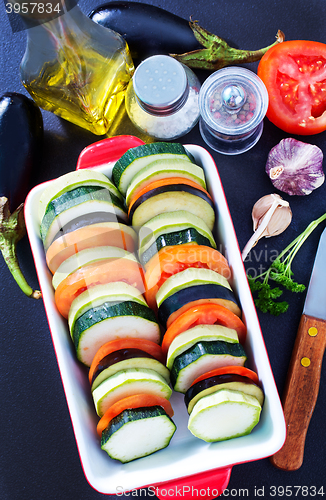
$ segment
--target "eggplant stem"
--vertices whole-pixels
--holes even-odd
[[[38,299],[42,297],[40,290],[33,290],[27,282],[20,268],[18,261],[16,250],[16,243],[25,236],[26,232],[23,210],[24,205],[22,204],[11,214],[9,210],[9,204],[8,199],[4,197],[0,197],[0,249],[4,259],[13,277],[20,288],[28,297]]]
[[[169,54],[174,58],[192,68],[215,70],[221,69],[226,66],[243,63],[247,63],[259,61],[264,54],[273,46],[284,41],[285,37],[282,31],[278,30],[276,37],[276,41],[272,44],[262,49],[253,51],[236,49],[229,46],[226,41],[216,35],[211,33],[199,25],[197,21],[191,20],[189,24],[197,40],[204,48],[182,54]]]

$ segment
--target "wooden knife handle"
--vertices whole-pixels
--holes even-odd
[[[285,443],[281,449],[270,458],[273,465],[284,470],[296,470],[302,466],[306,434],[318,395],[322,361],[326,343],[326,321],[317,319],[303,314],[301,318],[290,362],[282,400],[287,432]]]

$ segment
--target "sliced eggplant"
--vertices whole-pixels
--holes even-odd
[[[220,304],[239,316],[241,315],[241,311],[234,294],[230,289],[222,285],[205,283],[183,288],[165,298],[161,303],[158,309],[158,321],[164,326],[168,326],[167,323],[171,324],[178,316],[191,307],[201,303],[213,303]]]
[[[131,205],[129,213],[129,218],[133,226],[141,227],[154,216],[167,212],[185,210],[195,215],[203,220],[211,232],[213,228],[215,221],[214,205],[208,194],[204,191],[185,184],[171,184],[153,189],[142,195]]]
[[[203,397],[223,389],[242,392],[242,393],[247,394],[256,398],[262,407],[264,400],[264,393],[262,389],[249,378],[244,376],[230,373],[209,377],[192,385],[187,391],[185,395],[185,403],[189,414],[190,414],[195,404]]]
[[[142,189],[152,182],[171,177],[175,177],[187,179],[194,181],[200,186],[206,189],[205,175],[202,168],[188,160],[180,159],[165,159],[154,161],[138,172],[133,178],[129,184],[126,194],[126,203],[128,207],[131,200]]]
[[[113,352],[102,359],[95,372],[91,382],[91,389],[92,391],[98,387],[103,381],[120,371],[131,369],[147,369],[155,371],[163,377],[169,385],[170,379],[170,372],[162,363],[146,352],[139,349],[127,348]]]
[[[47,207],[40,226],[40,232],[44,247],[47,250],[57,233],[68,223],[78,217],[94,212],[101,212],[105,211],[115,215],[125,222],[127,222],[127,215],[121,201],[111,193],[108,189],[96,186],[78,187],[72,191],[67,192],[52,200]]]
[[[213,270],[204,268],[190,267],[173,275],[166,279],[166,280],[159,289],[156,295],[156,301],[158,307],[170,296],[183,289],[197,285],[205,284],[206,285],[211,284],[220,285],[231,291],[232,291],[231,287],[228,281],[225,277]]]

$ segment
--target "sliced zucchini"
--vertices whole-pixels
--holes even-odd
[[[220,325],[198,325],[181,333],[172,341],[168,350],[166,364],[168,369],[171,370],[175,358],[199,342],[204,341],[215,341],[222,340],[231,343],[238,343],[239,341],[236,330]]]
[[[101,449],[107,452],[110,457],[124,463],[149,455],[168,446],[172,437],[176,430],[176,426],[172,420],[160,406],[138,408],[125,410],[111,420],[107,428],[102,432],[101,443]]]
[[[206,190],[205,175],[203,169],[197,165],[189,161],[189,159],[185,160],[176,158],[177,159],[161,159],[154,161],[138,172],[134,176],[130,183],[126,192],[126,203],[128,207],[131,200],[142,188],[146,187],[149,183],[171,177],[185,178],[193,181],[197,183]]]
[[[112,171],[112,178],[115,185],[121,193],[125,196],[129,185],[136,173],[143,169],[155,160],[170,159],[182,159],[194,163],[192,155],[180,144],[176,143],[172,143],[156,142],[157,143],[146,144],[133,148],[129,149],[115,164]]]
[[[216,249],[216,243],[212,233],[202,219],[192,213],[185,210],[180,210],[178,211],[165,212],[154,217],[147,221],[140,229],[138,235],[138,245],[140,252],[146,251],[156,240],[159,236],[171,233],[176,235],[180,232],[189,228],[194,228],[197,232],[210,241],[210,246]]]
[[[153,312],[149,307],[133,301],[127,301],[120,303],[106,302],[97,307],[89,309],[76,320],[73,326],[71,333],[75,346],[77,357],[85,366],[90,366],[94,356],[100,347],[105,343],[118,338],[142,338],[150,340],[156,343],[160,343],[160,329]]]
[[[185,184],[179,184],[175,185],[171,184],[153,189],[142,195],[130,206],[129,217],[134,227],[141,227],[153,217],[162,213],[185,210],[195,215],[203,220],[211,232],[215,222],[215,215],[213,202],[205,192],[201,190]]]
[[[207,442],[213,442],[227,440],[249,434],[258,423],[260,418],[261,406],[257,399],[243,392],[223,389],[200,399],[194,406],[189,418],[188,424],[188,428],[194,436]]]
[[[142,394],[152,394],[169,399],[172,393],[172,390],[163,377],[153,370],[145,369],[134,369],[134,368],[118,372],[105,380],[93,390],[92,394],[96,411],[98,416],[102,417],[108,408],[113,404],[121,399],[131,395]]]
[[[185,403],[189,414],[190,414],[195,404],[203,397],[223,389],[241,392],[247,394],[256,398],[262,407],[264,400],[264,393],[260,387],[247,377],[240,375],[229,373],[221,375],[213,376],[198,382],[190,387],[185,394]]]
[[[139,259],[144,267],[149,262],[151,258],[155,256],[162,248],[172,246],[186,244],[188,243],[202,245],[214,248],[216,247],[211,245],[211,241],[199,233],[196,229],[192,228],[188,228],[181,231],[168,233],[169,234],[162,234],[158,236],[155,242],[151,245],[144,251],[140,250],[138,251]]]
[[[76,253],[64,261],[55,272],[52,279],[52,284],[54,289],[68,276],[82,266],[90,264],[93,262],[99,261],[105,259],[115,259],[126,258],[137,262],[136,257],[131,253],[117,247],[105,246],[101,246],[99,247],[89,248]]]
[[[212,284],[220,285],[232,291],[231,287],[227,279],[217,272],[210,269],[190,267],[171,276],[164,282],[157,292],[156,297],[157,306],[159,307],[163,301],[180,290],[197,285]]]
[[[104,359],[101,363],[101,367],[94,375],[91,387],[92,391],[98,387],[103,381],[120,371],[131,369],[138,369],[153,370],[162,376],[169,385],[170,381],[170,372],[163,364],[143,351],[132,349],[124,349],[120,351],[117,351],[106,357],[111,359]]]
[[[52,200],[48,205],[40,226],[40,233],[45,249],[47,249],[61,229],[71,221],[78,217],[95,212],[107,212],[115,215],[125,222],[128,220],[123,204],[118,198],[111,194],[108,189],[91,186],[87,186],[77,188],[72,191],[67,192]]]
[[[124,282],[110,282],[112,283],[101,284],[90,287],[75,298],[69,311],[68,324],[71,332],[73,330],[74,324],[79,317],[90,309],[97,307],[106,302],[113,302],[118,303],[128,301],[133,301],[146,306],[147,304],[141,292],[136,288]]]
[[[213,369],[224,366],[243,366],[246,360],[246,354],[243,347],[240,343],[233,343],[222,341],[200,341],[175,358],[170,373],[172,385],[175,391],[185,393],[197,377]]]
[[[39,205],[39,221],[41,223],[49,203],[55,198],[66,192],[85,185],[102,187],[107,189],[120,200],[124,201],[119,191],[109,178],[102,173],[91,169],[84,169],[82,170],[77,170],[63,175],[52,181],[49,185],[43,192],[40,198]]]

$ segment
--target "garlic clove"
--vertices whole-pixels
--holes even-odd
[[[267,212],[276,200],[281,205],[283,201],[287,206],[290,205],[277,194],[270,194],[264,196],[257,201],[253,207],[252,212],[253,226],[253,230],[256,231],[261,219],[265,216],[266,212]]]
[[[292,219],[292,212],[288,202],[284,200],[277,194],[271,194],[263,197],[258,200],[253,207],[252,214],[254,233],[245,246],[241,255],[244,261],[253,246],[257,243],[260,238],[275,236],[282,233],[289,225]]]

